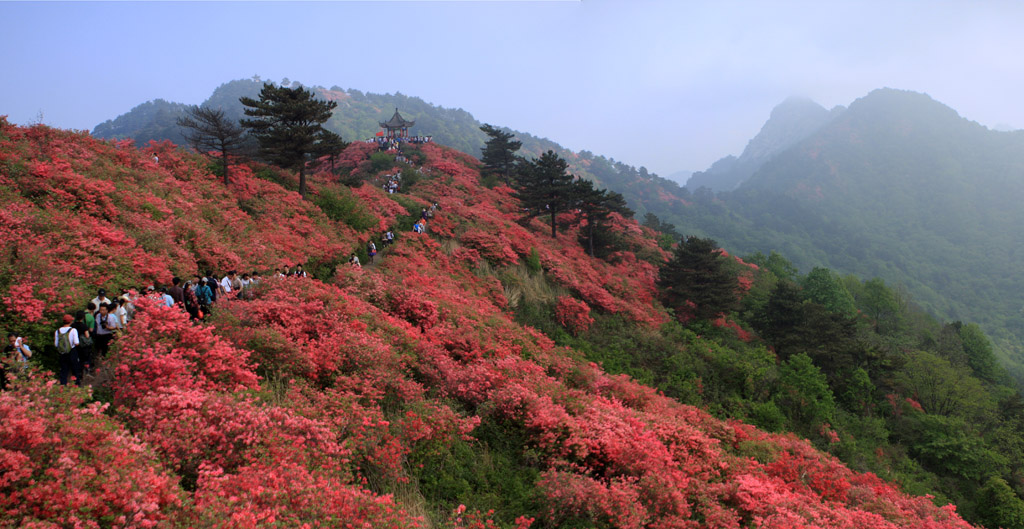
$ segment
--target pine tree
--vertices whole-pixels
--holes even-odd
[[[225,116],[225,112],[221,109],[217,109],[206,107],[192,106],[187,110],[185,115],[177,118],[177,125],[185,129],[184,137],[197,152],[204,154],[214,151],[219,152],[225,187],[229,184],[229,164],[230,158],[245,141],[244,130]]]
[[[673,259],[660,270],[658,285],[661,291],[661,298],[666,306],[675,310],[678,316],[690,315],[697,320],[709,320],[734,309],[737,304],[738,281],[736,275],[728,270],[722,252],[712,239],[689,237],[677,246]]]
[[[279,87],[268,83],[263,86],[258,101],[248,97],[240,98],[245,114],[256,119],[241,120],[242,125],[249,129],[259,142],[261,154],[269,161],[281,167],[297,170],[299,174],[299,194],[306,198],[306,164],[310,155],[318,153],[322,142],[326,138],[322,124],[331,117],[331,111],[338,106],[335,101],[322,101],[315,99],[314,94],[301,86],[294,88]]]
[[[604,223],[612,213],[618,213],[629,218],[633,215],[633,211],[627,207],[625,199],[621,194],[603,189],[596,189],[592,181],[584,179],[574,181],[572,188],[572,206],[579,211],[579,220],[586,220],[585,234],[586,246],[591,257],[595,257],[595,234],[603,233]]]
[[[517,177],[514,183],[515,195],[520,201],[521,205],[527,212],[519,221],[525,223],[534,218],[543,215],[550,215],[551,235],[554,239],[557,235],[556,217],[558,213],[567,210],[571,202],[571,191],[573,183],[573,176],[567,173],[568,164],[550,149],[536,160],[524,161],[517,166]]]
[[[489,124],[485,124],[479,128],[491,138],[486,142],[481,159],[484,165],[483,173],[501,175],[507,185],[511,183],[511,176],[520,157],[515,154],[522,147],[522,142],[513,140],[514,135],[496,128]]]
[[[349,144],[343,140],[341,136],[329,130],[323,129],[320,134],[314,155],[318,158],[327,157],[327,161],[330,165],[330,170],[333,172],[335,168],[335,164],[339,155]]]

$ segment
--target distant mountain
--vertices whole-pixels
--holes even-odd
[[[156,99],[136,106],[127,113],[97,125],[92,132],[93,136],[105,139],[121,139],[130,138],[134,139],[137,145],[144,145],[152,140],[159,141],[167,139],[177,144],[185,144],[181,129],[176,124],[177,117],[183,116],[189,105],[169,102],[162,99]]]
[[[810,135],[841,113],[845,109],[837,107],[830,111],[807,98],[791,97],[774,108],[768,120],[757,135],[751,140],[738,158],[731,155],[716,161],[707,171],[694,173],[686,184],[691,191],[705,186],[714,191],[726,191],[733,190],[758,170],[766,161]]]
[[[675,182],[680,185],[685,185],[694,173],[694,171],[686,170],[682,170],[671,173],[664,178],[666,179]]]
[[[1018,380],[1024,381],[1024,312],[1021,300],[1024,294],[1024,207],[1024,132],[995,132],[960,116],[954,110],[923,94],[882,88],[858,100],[807,137],[768,158],[736,191],[713,194],[705,190],[695,193],[689,204],[647,202],[645,207],[688,232],[711,236],[731,251],[741,253],[778,251],[805,270],[817,265],[863,277],[881,277],[891,283],[903,285],[914,300],[941,317],[978,321],[993,337]]]

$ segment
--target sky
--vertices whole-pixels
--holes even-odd
[[[377,2],[0,2],[0,113],[19,125],[41,121],[55,127],[88,130],[153,98],[198,105],[225,81],[253,76],[381,93],[402,92],[442,106],[466,109],[479,120],[546,137],[574,150],[587,150],[666,175],[680,171],[703,170],[723,155],[738,154],[766,121],[773,107],[789,96],[806,96],[825,106],[846,105],[874,89],[888,87],[924,92],[980,124],[1001,129],[1024,127],[1024,2],[881,1],[645,1],[641,0]]]

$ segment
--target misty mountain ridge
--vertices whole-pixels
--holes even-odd
[[[730,155],[720,159],[705,171],[694,173],[685,186],[692,191],[704,186],[714,191],[727,191],[735,189],[745,181],[767,161],[776,155],[812,134],[844,111],[844,107],[838,106],[830,111],[807,97],[790,97],[775,107],[761,130],[747,145],[739,157]]]

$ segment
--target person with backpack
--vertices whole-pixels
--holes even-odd
[[[374,263],[374,257],[377,253],[377,249],[375,245],[372,240],[367,242],[367,252],[369,259],[369,263]]]
[[[55,346],[59,354],[60,364],[59,380],[61,385],[67,385],[69,374],[74,373],[76,377],[78,385],[81,385],[81,375],[77,350],[80,344],[79,334],[76,328],[72,326],[74,319],[70,314],[63,315],[63,325],[55,331],[54,340]]]

